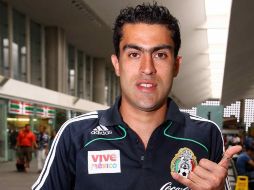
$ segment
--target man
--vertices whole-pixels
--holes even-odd
[[[254,160],[253,162],[254,156],[254,147],[253,145],[251,146],[246,146],[244,151],[237,157],[236,166],[238,174],[239,175],[243,175],[251,177],[249,178],[254,178]]]
[[[254,147],[253,143],[249,142],[248,145],[246,142],[245,147],[245,151],[244,151],[238,156],[236,161],[237,175],[244,176],[248,176],[249,180],[249,188],[250,190],[254,189],[254,181],[253,183],[254,175],[254,160],[253,162],[254,156]]]
[[[48,155],[49,141],[49,136],[46,132],[46,127],[41,125],[40,127],[39,125],[39,133],[37,139],[38,148],[37,157],[37,162],[38,172],[41,172],[43,166],[46,158],[47,153]]]
[[[173,78],[177,76],[180,62],[178,51],[180,47],[180,34],[177,20],[172,16],[166,8],[154,5],[140,5],[134,8],[128,8],[121,11],[115,23],[113,40],[116,54],[112,55],[111,59],[117,75],[120,79],[122,94],[113,107],[107,110],[89,113],[75,118],[65,123],[59,131],[47,158],[45,166],[40,176],[33,186],[34,190],[42,189],[109,190],[148,190],[191,189],[195,190],[202,189],[224,189],[225,180],[227,175],[228,161],[234,153],[239,151],[241,147],[234,147],[226,151],[223,159],[223,142],[220,131],[213,123],[198,117],[191,117],[180,112],[177,106],[168,96],[172,86]]]
[[[18,155],[18,162],[20,163],[24,163],[25,167],[25,168],[29,168],[30,161],[32,160],[32,156],[33,148],[36,148],[37,146],[36,141],[36,137],[32,131],[30,129],[30,125],[28,124],[26,124],[24,128],[18,133],[17,140],[17,145],[19,154]]]
[[[9,136],[9,142],[10,152],[11,160],[15,159],[16,149],[17,142],[18,130],[17,132],[14,126],[11,126],[10,129],[9,134],[8,138]]]

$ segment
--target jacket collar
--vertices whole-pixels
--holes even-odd
[[[107,126],[111,126],[120,125],[124,123],[124,122],[120,113],[119,110],[121,102],[121,97],[118,97],[114,105],[108,109],[103,111],[99,111],[99,119],[100,117],[99,123],[102,125]],[[170,98],[168,98],[167,108],[166,119],[165,121],[173,121],[178,123],[183,124],[185,123],[185,119],[184,115],[179,109],[179,108],[174,101]]]

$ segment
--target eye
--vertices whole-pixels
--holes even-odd
[[[140,54],[136,52],[132,52],[127,55],[131,58],[139,58],[140,56]]]
[[[155,58],[162,59],[166,59],[168,57],[167,53],[163,52],[157,52],[154,56]]]

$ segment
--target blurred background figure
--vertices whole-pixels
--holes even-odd
[[[37,137],[38,150],[37,155],[37,162],[38,172],[41,172],[42,169],[47,155],[48,154],[50,138],[48,134],[46,132],[46,127],[41,125],[39,127],[39,133]]]
[[[11,130],[10,128],[8,136],[9,140],[10,156],[10,160],[14,160],[16,157],[16,147],[17,141],[18,131],[14,128],[16,127],[11,127]]]
[[[245,148],[243,152],[238,156],[236,163],[237,174],[241,176],[248,176],[249,180],[249,189],[252,190],[254,189],[254,183],[252,182],[254,179],[254,147],[253,140],[251,144],[249,140],[248,143],[245,144]]]
[[[30,125],[28,124],[26,124],[24,128],[25,129],[20,130],[17,137],[17,159],[17,167],[18,171],[22,171],[23,169],[25,172],[27,168],[29,168],[31,159],[32,161],[32,153],[35,147],[37,149],[36,138],[35,134],[30,130]]]
[[[49,151],[53,143],[53,141],[56,135],[56,131],[54,129],[50,131],[52,132],[51,133],[49,143]]]
[[[232,144],[235,145],[241,145],[241,140],[238,134],[234,134],[236,135],[233,135],[232,140]]]

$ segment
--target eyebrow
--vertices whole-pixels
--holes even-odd
[[[163,49],[173,50],[174,49],[173,46],[164,44],[162,45],[157,46],[150,48],[147,49],[143,47],[133,44],[126,44],[123,48],[124,52],[126,49],[134,49],[145,52],[145,51],[148,52],[153,52]]]

